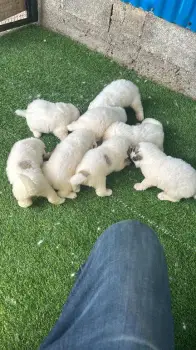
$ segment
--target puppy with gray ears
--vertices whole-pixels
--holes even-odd
[[[67,127],[69,131],[72,131],[80,129],[85,129],[90,130],[94,132],[96,136],[96,141],[97,141],[101,140],[107,128],[113,123],[117,121],[120,121],[126,123],[127,119],[127,117],[126,113],[124,109],[120,107],[99,107],[97,108],[91,109],[89,110],[80,117],[77,121],[72,123]]]
[[[79,110],[73,105],[68,103],[64,103],[60,102],[54,103],[40,99],[36,99],[28,105],[27,110],[16,110],[16,115],[26,118],[27,124],[35,137],[40,138],[42,133],[52,133],[62,141],[68,134],[67,125],[74,121],[78,119],[80,114]]]
[[[112,190],[106,188],[106,176],[113,172],[119,171],[125,168],[130,162],[128,155],[130,145],[130,141],[124,137],[116,136],[102,143],[102,145],[93,150],[89,150],[84,156],[82,160],[78,166],[75,174],[70,180],[72,187],[74,192],[80,192],[80,185],[84,185],[95,188],[97,195],[101,197],[108,196],[112,195]]]
[[[140,142],[139,145],[131,150],[130,155],[131,160],[135,163],[136,167],[141,169],[144,179],[141,183],[136,183],[133,188],[138,191],[146,190],[148,188],[152,187],[156,187],[162,190],[158,195],[158,199],[165,200],[173,202],[177,202],[184,198],[189,198],[194,197],[196,200],[196,170],[190,165],[181,159],[175,158],[168,156],[159,149],[154,144],[146,142]]]
[[[90,104],[88,108],[89,109],[95,108],[103,106],[117,106],[125,108],[126,107],[132,107],[136,114],[136,118],[141,122],[144,118],[143,108],[142,106],[140,94],[138,87],[129,80],[120,79],[112,82],[104,88]]]
[[[41,169],[41,165],[43,164],[43,159],[46,155],[45,150],[45,146],[42,141],[35,138],[29,138],[16,142],[12,148],[7,161],[7,166],[6,170],[9,182],[12,186],[12,191],[14,196],[18,202],[18,205],[24,208],[28,207],[32,205],[32,197],[46,197],[50,203],[58,205],[63,203],[64,199],[60,198],[49,184],[47,180],[44,176]]]
[[[128,125],[124,123],[120,122],[116,122],[110,125],[109,127],[104,134],[103,139],[104,140],[106,140],[116,135],[117,136],[121,136],[125,137],[129,139],[133,147],[137,145],[140,142],[150,142],[156,144],[162,151],[163,149],[164,135],[163,127],[161,123],[157,120],[152,118],[147,118],[143,120],[141,124],[133,125]]]

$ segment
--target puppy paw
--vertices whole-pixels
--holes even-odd
[[[64,203],[65,202],[65,198],[61,198],[59,197],[57,201],[54,203],[52,204],[59,205],[60,205]]]
[[[39,138],[41,137],[41,133],[36,131],[33,131],[33,133],[34,137]]]
[[[141,183],[137,183],[134,185],[134,189],[137,191],[143,191],[144,189],[142,184]]]
[[[33,203],[31,199],[25,199],[27,200],[18,201],[18,205],[23,208],[26,208],[32,205]]]
[[[73,192],[78,193],[80,192],[80,185],[73,185],[75,186],[72,185]]]
[[[107,189],[105,190],[96,190],[96,194],[101,197],[107,196],[111,196],[112,194],[112,190],[111,189]]]
[[[158,192],[157,198],[162,201],[163,201],[178,202],[179,200],[180,199],[176,199],[171,197],[164,192],[160,192],[159,194]]]
[[[106,196],[111,196],[112,194],[112,190],[111,189],[107,189],[106,192]]]
[[[78,195],[74,192],[71,192],[70,194],[66,196],[66,198],[71,199],[75,199],[77,196]]]
[[[65,199],[57,196],[57,198],[48,198],[48,201],[52,204],[56,205],[60,205],[64,203],[65,201]]]

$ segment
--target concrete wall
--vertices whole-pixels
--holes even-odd
[[[86,44],[89,48],[101,52],[143,75],[168,87],[196,99],[196,34],[186,29],[182,28],[158,18],[151,14],[135,8],[130,5],[126,5],[118,0],[41,0],[40,22],[43,26],[62,33],[82,43]]]

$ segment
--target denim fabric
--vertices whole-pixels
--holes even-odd
[[[164,253],[156,234],[147,226],[137,221],[123,221],[109,227],[98,239],[87,261],[80,271],[75,284],[59,318],[55,325],[39,349],[42,350],[145,350],[150,349],[169,350],[174,349],[173,325],[167,269]]]

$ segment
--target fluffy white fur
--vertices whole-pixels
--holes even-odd
[[[70,179],[75,173],[76,168],[82,159],[85,153],[91,148],[96,145],[95,142],[95,136],[93,132],[89,130],[81,129],[69,134],[67,138],[62,141],[57,146],[51,155],[50,159],[44,163],[43,167],[43,171],[50,184],[57,190],[60,197],[74,199],[77,195],[72,191],[72,187],[70,183]]]
[[[120,107],[100,107],[89,110],[85,113],[75,122],[74,122],[67,127],[69,131],[73,131],[79,129],[86,129],[91,130],[95,133],[96,137],[97,142],[98,141],[102,138],[104,133],[109,126],[113,123],[117,121],[120,121],[126,123],[127,119],[127,117],[126,113],[124,109]]]
[[[114,136],[121,136],[125,137],[129,139],[133,147],[137,145],[140,142],[150,142],[156,144],[162,151],[163,149],[164,135],[163,126],[158,120],[150,118],[145,118],[141,124],[131,126],[121,122],[116,122],[111,125],[106,131],[104,134],[103,139],[106,140]]]
[[[78,109],[73,105],[60,102],[54,103],[50,102],[40,99],[36,99],[28,105],[27,110],[16,110],[16,115],[20,116],[25,117],[28,125],[34,136],[38,138],[41,136],[41,133],[52,133],[56,136],[62,141],[68,134],[67,125],[74,121],[78,119],[80,114]]]
[[[102,145],[93,150],[89,150],[85,155],[81,162],[78,166],[76,170],[76,174],[72,177],[70,181],[74,192],[79,192],[81,184],[95,188],[97,195],[102,197],[105,196],[109,196],[112,194],[112,190],[106,188],[106,177],[108,174],[122,170],[126,166],[130,164],[128,156],[128,152],[130,145],[130,141],[123,137],[116,136],[102,143]]]
[[[50,203],[55,204],[60,204],[64,202],[63,198],[58,197],[56,193],[50,185],[42,173],[41,166],[43,162],[43,157],[45,154],[45,146],[43,142],[35,138],[29,138],[16,142],[12,148],[8,158],[6,171],[7,171],[8,180],[12,186],[12,191],[14,196],[18,202],[19,206],[24,207],[29,207],[32,203],[32,197],[39,196],[46,197]]]
[[[159,149],[155,145],[151,143],[141,142],[136,148],[131,151],[131,160],[135,163],[136,167],[140,168],[144,176],[144,180],[140,183],[135,184],[134,187],[136,190],[141,191],[151,187],[157,187],[164,192],[158,193],[158,199],[163,200],[167,200],[173,202],[177,202],[181,200],[179,199],[194,197],[196,200],[196,170],[187,163],[181,159],[175,158],[168,156]]]
[[[114,81],[105,87],[90,104],[88,109],[90,109],[102,106],[111,106],[128,107],[132,107],[134,110],[136,114],[137,119],[141,122],[144,118],[143,108],[142,106],[141,99],[138,87],[130,81],[122,79]]]

